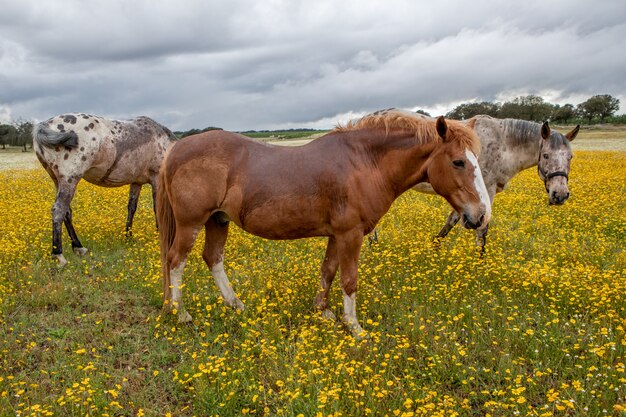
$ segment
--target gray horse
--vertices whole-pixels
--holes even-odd
[[[549,204],[561,205],[569,198],[568,179],[572,154],[569,142],[575,138],[579,131],[579,125],[565,135],[551,130],[547,122],[542,125],[537,123],[514,119],[498,119],[483,115],[478,115],[465,122],[474,129],[481,141],[481,153],[479,157],[479,163],[492,206],[495,195],[504,190],[509,181],[520,172],[530,167],[537,166],[539,176],[544,183],[549,199]],[[459,220],[459,214],[453,210],[437,237],[444,238]],[[488,227],[476,230],[477,244],[484,253]],[[421,183],[412,188],[417,191],[434,194],[429,183]]]
[[[81,114],[63,114],[33,126],[33,142],[37,157],[54,182],[57,190],[55,201],[52,207],[52,223],[53,229],[52,256],[57,259],[60,267],[64,266],[67,262],[62,252],[62,237],[61,223],[64,222],[72,242],[73,251],[79,255],[84,255],[88,250],[80,243],[72,222],[72,211],[70,206],[78,183],[82,178],[95,185],[106,187],[116,187],[130,184],[130,190],[126,228],[127,235],[131,233],[132,223],[142,185],[149,182],[152,188],[153,202],[156,195],[159,168],[167,149],[176,138],[170,130],[147,117],[139,117],[126,121],[111,120],[96,116]]]

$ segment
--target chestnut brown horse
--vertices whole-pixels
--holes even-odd
[[[200,230],[204,227],[206,236],[203,255],[226,304],[237,309],[244,308],[231,287],[223,267],[225,245],[230,220],[249,233],[268,239],[293,239],[328,235],[328,243],[321,269],[321,287],[315,299],[315,305],[327,319],[335,316],[328,308],[329,288],[340,267],[344,309],[343,320],[355,336],[363,332],[356,315],[357,264],[364,235],[369,233],[398,196],[419,182],[428,181],[462,216],[463,224],[469,228],[485,227],[490,219],[490,204],[476,156],[480,146],[478,138],[471,128],[443,118],[426,120],[400,110],[369,115],[303,146],[285,147],[264,144],[234,133],[217,131],[187,137],[169,148],[161,168],[157,198],[157,218],[159,223],[164,296],[164,308],[177,312],[180,323],[191,320],[182,303],[182,275],[188,255]]]

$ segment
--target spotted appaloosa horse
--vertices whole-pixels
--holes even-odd
[[[321,269],[321,287],[315,299],[315,305],[325,317],[335,319],[328,307],[329,288],[340,267],[344,309],[343,320],[355,336],[363,332],[356,315],[357,264],[364,235],[370,232],[398,196],[417,183],[428,180],[435,191],[445,197],[462,216],[464,225],[469,228],[485,227],[490,218],[490,204],[476,158],[480,145],[474,132],[459,122],[419,118],[409,113],[396,111],[370,115],[302,146],[284,147],[264,144],[234,133],[219,131],[190,136],[178,142],[168,151],[161,169],[157,201],[157,218],[159,224],[165,309],[177,309],[180,323],[191,320],[182,303],[182,276],[188,255],[200,230],[204,227],[206,237],[203,256],[227,305],[239,309],[244,308],[231,287],[223,267],[224,249],[230,220],[249,233],[268,239],[291,239],[321,236],[329,236],[325,257]]]
[[[466,121],[467,125],[472,127],[481,140],[481,149],[479,163],[492,205],[496,194],[504,190],[509,181],[516,175],[527,168],[537,166],[539,175],[544,183],[551,204],[562,204],[569,198],[568,180],[572,151],[569,143],[575,138],[579,131],[580,126],[576,126],[573,130],[564,135],[551,129],[547,122],[542,125],[537,123],[514,119],[497,119],[482,114]],[[437,237],[444,238],[458,221],[460,217],[457,211],[452,211]],[[477,245],[484,251],[488,227],[476,230]],[[433,187],[426,183],[421,183],[413,187],[414,190],[427,193],[434,193]]]
[[[72,223],[72,210],[70,206],[78,183],[82,178],[95,185],[107,187],[115,187],[130,184],[130,190],[126,228],[127,233],[131,232],[133,219],[142,185],[147,183],[151,184],[154,201],[156,194],[159,168],[166,150],[176,138],[170,130],[147,117],[139,117],[126,121],[111,120],[96,116],[81,114],[64,114],[50,119],[33,127],[33,142],[37,157],[54,182],[57,190],[56,198],[52,210],[53,239],[52,244],[52,256],[58,260],[59,266],[63,266],[67,263],[62,250],[62,236],[61,223],[64,222],[71,240],[74,252],[79,255],[84,255],[88,251],[80,242]]]

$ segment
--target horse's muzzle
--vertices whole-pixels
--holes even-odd
[[[485,219],[485,215],[484,214],[479,217],[478,221],[474,222],[469,218],[467,214],[463,214],[463,226],[469,229],[477,229],[482,226]]]
[[[562,205],[568,199],[570,195],[569,191],[562,193],[560,193],[556,191],[552,191],[549,195],[549,204],[552,205]]]

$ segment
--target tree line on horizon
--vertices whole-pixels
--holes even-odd
[[[11,124],[0,124],[0,145],[1,149],[5,149],[8,146],[15,146],[22,147],[25,152],[28,146],[32,148],[32,130],[33,124],[32,122],[20,120]]]
[[[626,124],[626,114],[614,115],[619,108],[620,100],[607,94],[593,96],[578,105],[568,104],[561,105],[548,103],[542,97],[535,95],[521,96],[503,103],[486,101],[465,103],[459,105],[445,115],[448,118],[459,120],[466,120],[477,115],[483,114],[498,118],[511,118],[539,122],[548,121],[564,124],[592,124],[603,123]],[[3,150],[7,146],[21,146],[25,152],[28,146],[32,148],[32,130],[33,124],[29,121],[19,120],[9,124],[0,124],[0,145]],[[207,127],[203,129],[196,128],[185,131],[178,131],[174,133],[179,138],[211,130],[222,130],[218,127]],[[241,133],[266,133],[270,131],[249,131]],[[289,129],[294,132],[307,131],[312,129]],[[432,116],[423,110],[417,110],[418,113]]]
[[[573,124],[626,123],[626,115],[615,115],[619,107],[620,100],[607,94],[593,96],[575,106],[571,104],[558,105],[547,102],[540,96],[532,95],[522,96],[503,103],[486,101],[466,103],[459,105],[445,115],[449,118],[459,120],[466,120],[479,114],[483,114],[498,118],[511,118],[539,122],[550,121],[556,123]]]

